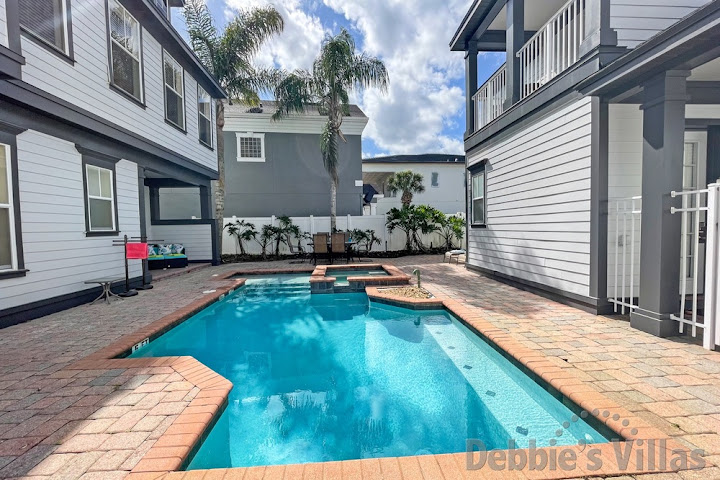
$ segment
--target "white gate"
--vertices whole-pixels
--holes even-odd
[[[639,293],[639,283],[640,231],[642,208],[642,196],[635,196],[630,198],[613,199],[608,201],[609,225],[611,244],[615,252],[608,251],[611,259],[610,266],[615,267],[609,276],[609,302],[614,305],[614,313],[628,314],[638,307],[636,298]]]
[[[681,278],[691,279],[680,284],[680,312],[670,317],[679,322],[679,332],[684,334],[685,324],[690,326],[692,336],[696,337],[698,328],[704,329],[703,342],[704,347],[711,350],[720,343],[720,336],[717,327],[718,308],[720,307],[720,290],[717,277],[720,272],[720,241],[718,229],[718,215],[720,207],[720,184],[710,184],[707,189],[670,193],[673,198],[680,196],[682,200],[682,207],[670,209],[673,214],[678,213],[682,214],[682,233],[680,261],[681,265]],[[702,228],[702,217],[706,215],[705,256],[705,271],[702,272],[700,262]],[[700,299],[700,290],[704,276],[704,294]]]

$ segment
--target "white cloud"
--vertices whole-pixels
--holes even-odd
[[[453,127],[457,122],[457,116],[463,112],[464,92],[460,87],[450,85],[452,81],[464,78],[463,54],[449,52],[448,43],[469,5],[469,0],[416,0],[410,3],[398,0],[324,0],[326,5],[346,17],[363,35],[363,48],[369,53],[383,59],[390,74],[390,90],[385,96],[374,90],[365,91],[360,100],[361,105],[370,118],[366,133],[380,149],[394,154],[439,152],[444,153],[463,153],[462,136],[444,134],[445,127]]]
[[[263,66],[276,66],[286,69],[309,68],[319,52],[321,43],[324,37],[330,30],[322,25],[320,18],[316,15],[309,13],[315,10],[311,5],[307,6],[300,0],[283,0],[272,2],[261,0],[226,0],[228,15],[232,15],[232,9],[245,9],[272,4],[284,18],[285,26],[281,35],[272,39],[265,45],[256,58],[256,64]]]

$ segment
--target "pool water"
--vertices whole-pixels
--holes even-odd
[[[288,464],[352,459],[463,452],[468,438],[481,439],[488,449],[505,449],[512,438],[521,449],[532,440],[539,446],[602,442],[605,438],[445,311],[414,311],[370,302],[364,293],[313,295],[297,292],[282,292],[305,284],[302,276],[255,280],[133,353],[133,357],[191,355],[233,382],[228,406],[187,468],[192,469]]]
[[[349,285],[348,277],[385,277],[390,275],[386,271],[381,269],[373,270],[354,270],[351,269],[347,270],[327,270],[326,276],[332,277],[336,278],[335,285]]]

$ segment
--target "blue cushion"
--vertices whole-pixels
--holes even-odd
[[[167,259],[176,259],[187,258],[187,256],[186,255],[178,254],[171,254],[169,255],[164,255],[164,258]]]

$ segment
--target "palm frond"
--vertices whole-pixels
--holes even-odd
[[[362,53],[354,57],[351,68],[346,72],[347,76],[345,80],[351,85],[362,88],[368,88],[373,87],[378,88],[383,92],[387,91],[389,80],[388,73],[384,64],[381,60]]]
[[[227,26],[222,39],[223,47],[227,51],[239,57],[250,58],[254,56],[268,39],[274,35],[281,33],[284,27],[284,20],[276,9],[271,6],[260,8],[254,8],[250,10],[238,12],[236,16]]]
[[[218,43],[218,36],[217,31],[213,24],[212,17],[204,0],[188,0],[185,5],[183,12],[192,49],[206,68],[212,73],[216,74],[216,55]]]
[[[313,77],[309,72],[302,70],[297,70],[291,73],[280,73],[281,78],[274,89],[275,99],[277,103],[277,111],[272,115],[273,120],[279,120],[293,113],[301,113],[305,111],[307,107],[313,103]]]

